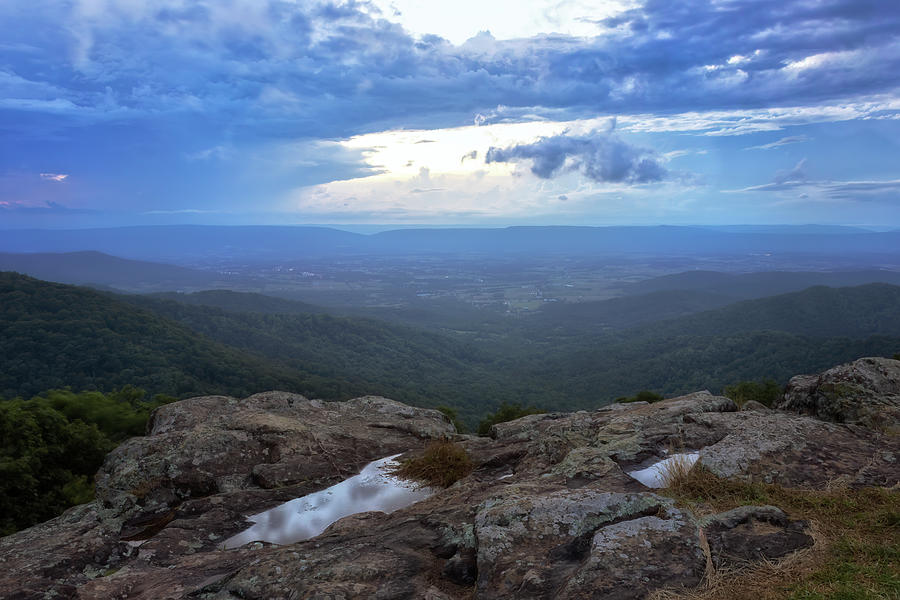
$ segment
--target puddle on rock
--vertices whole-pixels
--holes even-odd
[[[678,461],[686,461],[688,465],[693,466],[699,457],[699,452],[692,452],[688,453],[675,454],[652,465],[643,469],[626,473],[646,486],[652,488],[661,488],[665,487],[664,481],[670,467]]]
[[[255,525],[227,540],[223,546],[227,549],[235,548],[253,541],[263,541],[278,544],[289,544],[315,537],[336,521],[347,516],[368,511],[378,511],[389,513],[429,497],[435,490],[392,475],[390,471],[398,465],[396,458],[399,454],[375,461],[365,466],[360,473],[328,488],[287,502],[274,508],[248,517]]]

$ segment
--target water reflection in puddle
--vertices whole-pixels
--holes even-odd
[[[640,470],[628,472],[628,475],[644,484],[646,486],[652,488],[660,488],[665,487],[665,478],[668,473],[670,467],[674,465],[677,461],[686,461],[687,465],[692,466],[697,460],[699,456],[698,452],[675,454],[648,467]]]
[[[433,495],[434,490],[390,475],[390,470],[397,466],[396,458],[399,454],[368,463],[359,474],[323,490],[292,500],[274,508],[248,517],[255,524],[248,529],[228,539],[225,543],[225,548],[234,548],[253,541],[263,541],[279,544],[288,544],[308,539],[319,535],[330,525],[341,518],[354,514],[370,511],[392,512]]]

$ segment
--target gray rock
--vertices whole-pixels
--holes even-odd
[[[883,435],[864,428],[827,423],[817,419],[773,411],[761,412],[752,411],[726,415],[705,414],[701,420],[711,429],[726,432],[719,441],[700,450],[700,464],[718,476],[777,483],[790,487],[820,487],[839,479],[850,485],[894,485],[900,478],[900,468],[891,462],[891,456],[900,455],[900,437]]]
[[[412,407],[379,397],[369,396],[342,402],[322,402],[283,392],[267,392],[241,400],[220,396],[201,397],[165,405],[154,412],[148,426],[149,436],[131,439],[112,451],[97,475],[97,498],[102,502],[102,517],[114,527],[124,527],[128,536],[168,518],[172,509],[190,499],[255,488],[275,488],[307,482],[326,482],[354,474],[367,462],[417,446],[424,439],[437,439],[454,434],[454,428],[439,411]]]
[[[754,561],[762,559],[772,560],[813,545],[814,541],[808,530],[808,525],[805,521],[790,520],[782,510],[773,506],[743,506],[713,516],[701,521],[708,542],[713,563],[717,568],[727,564]]]
[[[900,438],[888,430],[827,422],[811,416],[768,410],[739,411],[731,400],[704,391],[652,404],[617,405],[592,411],[535,415],[494,426],[493,437],[455,436],[477,465],[472,474],[426,500],[390,514],[367,512],[340,519],[315,538],[284,546],[257,543],[223,551],[222,542],[248,525],[245,517],[342,480],[373,459],[424,447],[430,440],[454,435],[444,415],[375,397],[329,404],[280,391],[238,399],[216,396],[191,399],[162,407],[152,416],[147,436],[126,442],[110,454],[98,478],[98,500],[41,525],[0,539],[0,597],[25,599],[51,597],[160,599],[380,598],[444,600],[470,598],[641,598],[663,587],[693,587],[709,566],[776,558],[809,544],[805,523],[790,520],[776,507],[741,507],[700,521],[626,475],[627,470],[663,459],[672,451],[699,450],[701,466],[720,476],[821,488],[837,479],[851,485],[895,485],[900,479]],[[892,390],[890,382],[866,384],[873,394]]]
[[[602,598],[620,600],[645,598],[650,591],[664,587],[672,589],[691,589],[700,584],[705,573],[707,560],[699,539],[697,527],[691,518],[676,509],[669,508],[662,516],[647,516],[617,523],[598,530],[591,542],[589,558],[566,583],[559,597],[570,599]]]
[[[778,409],[792,411],[839,423],[857,424],[885,429],[900,427],[900,361],[878,357],[868,357],[830,369],[818,375],[802,375],[791,378]]]
[[[650,589],[668,585],[694,585],[700,582],[706,563],[697,534],[697,528],[688,517],[673,507],[671,501],[650,493],[624,494],[585,489],[535,494],[523,487],[482,503],[475,518],[478,565],[477,598],[585,598],[589,597],[632,598],[642,597]]]
[[[760,411],[764,412],[770,410],[770,408],[759,402],[754,400],[749,400],[742,405],[741,408],[742,411]]]

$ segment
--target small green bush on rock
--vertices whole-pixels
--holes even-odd
[[[651,403],[662,401],[665,397],[663,395],[647,390],[642,390],[634,396],[628,397],[620,397],[615,400],[616,403],[625,403],[642,402],[640,401]]]
[[[499,423],[511,421],[532,414],[540,414],[546,411],[531,407],[524,408],[517,404],[513,404],[503,403],[495,413],[487,415],[479,424],[477,433],[483,436],[488,435],[492,426]]]
[[[724,395],[734,401],[738,406],[742,406],[747,402],[752,400],[759,402],[767,407],[771,408],[777,404],[782,392],[782,388],[773,379],[768,379],[761,381],[742,381],[736,384],[724,387]]]

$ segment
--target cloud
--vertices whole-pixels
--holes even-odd
[[[788,136],[767,144],[753,146],[745,148],[747,150],[767,150],[781,147],[787,145],[809,141],[811,138],[805,135],[799,135],[795,136]]]
[[[894,93],[900,71],[900,4],[859,0],[832,0],[816,3],[776,0],[699,1],[686,4],[649,0],[615,17],[599,20],[595,37],[543,35],[500,41],[484,33],[458,47],[434,35],[415,35],[383,18],[365,2],[288,2],[269,0],[202,3],[168,0],[162,5],[121,0],[78,0],[69,5],[43,0],[26,3],[5,3],[0,9],[0,33],[9,45],[26,44],[37,52],[11,55],[7,76],[14,93],[2,95],[5,109],[86,114],[93,118],[152,119],[175,113],[196,113],[216,123],[248,128],[258,135],[340,137],[373,130],[373,124],[457,125],[477,114],[476,120],[540,118],[549,114],[570,119],[598,113],[739,109],[812,104]],[[23,32],[57,32],[36,38]]]
[[[484,34],[459,45],[423,30],[411,32],[374,10],[370,2],[257,0],[140,2],[133,0],[32,0],[0,3],[0,35],[5,51],[0,69],[0,134],[33,181],[50,155],[78,175],[63,187],[36,182],[27,200],[67,197],[105,207],[177,208],[181,197],[198,207],[238,206],[249,201],[272,205],[297,188],[428,166],[439,172],[430,158],[441,150],[448,155],[447,171],[496,183],[522,161],[541,179],[543,198],[569,195],[571,206],[581,195],[565,185],[597,182],[627,184],[680,178],[664,168],[672,158],[603,134],[600,119],[617,114],[620,136],[677,132],[711,138],[641,142],[660,149],[739,146],[721,138],[811,124],[900,118],[900,3],[877,0],[701,0],[685,3],[656,0],[628,0],[629,9],[606,18],[590,9],[578,15],[591,35],[537,34],[526,38]],[[338,142],[383,132],[419,130],[447,131],[474,122],[486,130],[478,142],[448,147],[439,135],[422,134],[414,150],[394,153],[369,146],[348,150]],[[532,124],[536,134],[491,140],[488,128]],[[389,181],[380,191],[411,198],[409,188],[429,189],[424,182],[394,189]],[[444,207],[467,190],[442,183],[449,190]],[[752,148],[775,149],[797,135]],[[492,145],[494,164],[489,169],[481,159]],[[590,2],[566,2],[567,6],[592,7]],[[798,182],[772,182],[768,186],[791,186]],[[462,157],[477,148],[475,160]]]
[[[605,131],[594,131],[582,137],[564,134],[541,138],[536,142],[505,147],[491,147],[485,157],[485,163],[512,162],[523,160],[531,161],[530,172],[542,179],[548,179],[566,171],[577,171],[592,181],[637,184],[661,181],[669,174],[662,164],[662,160],[654,151],[629,144],[620,139],[611,127]]]
[[[900,179],[886,180],[849,180],[845,181],[823,180],[811,180],[806,170],[807,160],[803,159],[792,168],[778,172],[770,183],[729,191],[738,192],[773,192],[792,195],[803,200],[829,200],[852,201],[881,200],[895,200],[900,192]]]
[[[91,209],[77,208],[72,208],[57,202],[51,201],[46,201],[36,204],[17,201],[4,201],[0,203],[0,212],[39,215],[97,214],[97,211]]]
[[[69,176],[68,174],[48,173],[40,173],[40,178],[47,181],[60,182],[64,182]]]
[[[737,192],[798,192],[798,198],[805,199],[855,201],[878,200],[895,200],[900,192],[900,180],[884,180],[836,181],[822,180],[818,181],[800,180],[746,187]]]
[[[219,160],[224,160],[230,157],[233,151],[232,149],[224,145],[217,145],[201,150],[185,154],[185,158],[191,161],[205,161],[214,159]]]
[[[796,183],[808,181],[808,178],[805,171],[807,160],[804,158],[797,163],[792,169],[778,172],[774,179],[774,184]]]

